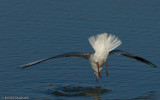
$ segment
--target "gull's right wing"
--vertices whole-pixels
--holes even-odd
[[[149,61],[141,57],[133,55],[133,54],[123,51],[119,50],[112,50],[114,51],[110,51],[109,54],[109,55],[113,54],[126,56],[127,57],[132,58],[136,60],[140,61],[149,65],[151,65],[151,66],[156,68],[157,66]]]
[[[89,58],[91,53],[87,53],[87,54],[79,52],[68,52],[70,53],[66,53],[55,56],[43,59],[29,63],[21,66],[18,68],[24,68],[32,66],[43,62],[51,59],[57,58],[70,57],[81,57],[87,59]]]

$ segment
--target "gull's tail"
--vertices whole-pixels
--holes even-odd
[[[95,56],[99,57],[103,57],[104,55],[108,55],[108,53],[117,47],[122,43],[121,40],[117,39],[119,38],[114,35],[105,33],[101,33],[103,34],[99,34],[95,36],[91,36],[89,39],[89,41],[95,51]]]

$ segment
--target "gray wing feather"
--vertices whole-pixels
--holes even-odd
[[[24,68],[32,66],[43,62],[51,59],[57,58],[70,57],[81,57],[87,59],[89,58],[90,54],[91,53],[84,54],[86,53],[76,52],[68,52],[70,53],[66,53],[55,56],[43,59],[33,62],[20,66],[19,68]]]
[[[125,57],[129,57],[142,62],[152,66],[153,67],[155,67],[156,69],[157,66],[149,61],[141,57],[137,56],[134,55],[124,51],[118,50],[114,50],[110,52],[109,51],[109,55],[113,54],[127,56]]]

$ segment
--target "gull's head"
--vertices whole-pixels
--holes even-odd
[[[103,68],[104,61],[97,62],[93,60],[90,60],[90,63],[96,77],[98,79],[99,73],[98,72],[100,72],[102,69]],[[99,66],[99,67],[98,66]],[[99,68],[99,69],[98,69]],[[101,76],[100,77],[101,77]]]

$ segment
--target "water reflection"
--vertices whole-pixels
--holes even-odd
[[[52,84],[49,89],[50,93],[56,96],[72,97],[81,96],[89,96],[94,98],[94,100],[101,100],[101,95],[105,93],[112,91],[110,90],[105,88],[105,87],[94,85],[90,86],[86,85],[78,85],[80,86],[74,85],[64,85],[66,86],[62,85],[58,85]]]
[[[111,100],[113,99],[108,99],[107,96],[107,95],[110,96],[107,94],[113,94],[111,93],[115,91],[112,91],[103,86],[92,85],[88,84],[79,85],[71,84],[55,83],[54,84],[44,85],[40,85],[46,88],[47,86],[47,90],[49,94],[49,95],[53,95],[54,97],[56,96],[61,98],[61,97],[63,98],[70,97],[74,99],[81,97],[91,97],[94,99],[92,100]],[[115,97],[113,100],[158,100],[159,97],[160,99],[160,93],[157,91],[151,91],[143,95],[131,98],[126,98],[120,99]],[[47,100],[49,100],[48,98]]]

